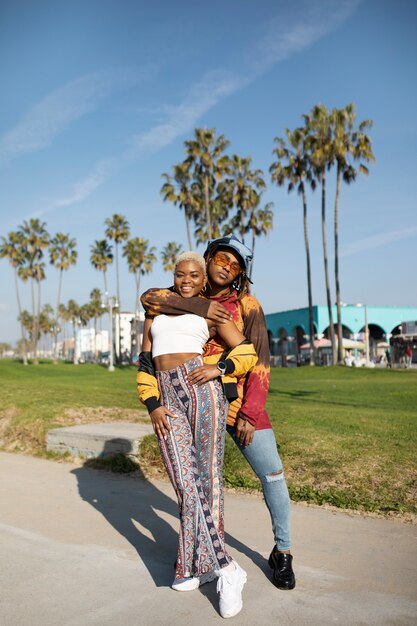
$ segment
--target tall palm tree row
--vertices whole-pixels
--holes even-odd
[[[311,271],[308,225],[306,183],[310,184],[314,190],[315,181],[312,175],[312,168],[306,152],[307,129],[303,128],[297,128],[292,132],[286,128],[286,141],[278,136],[275,140],[276,146],[273,152],[277,159],[270,167],[272,181],[279,186],[287,185],[288,194],[295,189],[302,198],[303,212],[303,225],[306,262],[309,321],[310,349],[310,365],[315,365],[315,354],[314,341],[315,333],[313,317],[313,305]]]
[[[313,191],[318,185],[321,190],[321,225],[324,274],[333,362],[336,363],[336,336],[334,328],[327,242],[326,201],[328,173],[336,166],[336,187],[334,207],[334,268],[337,314],[338,353],[337,362],[341,363],[343,330],[341,320],[341,300],[339,254],[339,221],[341,186],[342,181],[348,184],[355,181],[358,173],[369,173],[366,164],[375,160],[368,131],[373,123],[368,119],[356,125],[356,110],[353,104],[330,111],[322,104],[317,104],[304,116],[304,126],[292,130],[286,129],[284,137],[275,138],[274,160],[269,169],[273,183],[280,187],[286,186],[288,193],[296,189],[302,198],[304,239],[306,260],[310,342],[314,348],[313,297],[307,207],[307,186]],[[195,243],[204,243],[211,238],[234,231],[244,243],[250,233],[252,250],[257,238],[268,234],[273,225],[273,204],[261,202],[267,186],[261,169],[252,168],[252,158],[226,154],[230,142],[214,128],[195,128],[193,137],[184,142],[185,159],[172,167],[172,174],[163,174],[164,182],[160,190],[164,200],[172,203],[184,212],[188,247],[192,249],[191,225],[193,221]],[[27,363],[26,332],[30,339],[31,350],[37,363],[37,346],[41,323],[44,329],[47,324],[44,311],[41,321],[41,282],[46,278],[44,256],[48,246],[50,263],[59,271],[57,302],[54,322],[55,334],[59,332],[59,319],[65,320],[65,308],[61,303],[63,273],[77,262],[76,242],[69,234],[58,233],[51,239],[44,222],[32,218],[0,240],[0,258],[6,258],[14,270],[16,295],[22,336],[23,358]],[[120,304],[119,246],[130,272],[134,274],[136,291],[135,304],[135,324],[138,329],[140,277],[151,272],[156,259],[155,248],[143,237],[130,237],[129,223],[123,215],[115,213],[105,223],[105,238],[97,240],[90,246],[90,261],[94,268],[103,273],[104,291],[108,296],[107,271],[115,256],[117,298]],[[164,269],[170,272],[182,246],[170,240],[160,253]],[[81,320],[98,319],[101,295],[96,288],[87,307],[77,315]],[[32,313],[22,310],[18,279],[31,282]],[[58,361],[56,343],[53,361]],[[75,301],[71,300],[71,308],[75,311]],[[310,360],[314,364],[314,353]]]
[[[306,249],[310,337],[313,331],[312,320],[311,271],[307,224],[307,206],[305,182],[309,183],[313,191],[319,184],[321,188],[321,221],[324,273],[329,321],[329,331],[332,348],[332,362],[341,364],[343,353],[343,329],[341,319],[341,305],[339,263],[339,212],[341,180],[348,184],[355,181],[358,172],[368,174],[368,169],[364,163],[375,160],[372,150],[371,139],[365,132],[373,126],[369,119],[362,122],[355,128],[356,114],[355,105],[349,104],[343,108],[330,111],[321,103],[312,108],[309,114],[303,115],[304,127],[298,128],[294,131],[286,130],[286,140],[277,137],[274,153],[279,159],[270,166],[272,181],[281,186],[287,183],[289,193],[296,186],[303,199],[304,235]],[[337,315],[337,335],[338,339],[336,352],[336,336],[333,320],[327,245],[326,208],[326,190],[327,174],[336,164],[336,187],[334,209],[334,230],[335,284]],[[356,170],[353,164],[359,160],[359,165]]]
[[[54,341],[53,352],[54,363],[58,362],[58,334],[66,335],[65,324],[70,320],[74,330],[79,324],[74,325],[75,317],[83,324],[94,319],[95,336],[97,331],[97,320],[104,312],[101,291],[95,287],[90,294],[90,302],[76,308],[74,299],[70,299],[70,311],[61,301],[63,273],[75,264],[78,256],[75,239],[64,233],[57,233],[52,239],[46,231],[46,224],[37,220],[30,220],[5,236],[0,237],[0,257],[8,260],[14,272],[16,296],[21,334],[19,349],[23,357],[23,363],[28,364],[28,348],[30,344],[35,363],[39,362],[36,351],[39,338],[53,336]],[[139,309],[140,276],[151,272],[156,259],[156,249],[145,239],[137,237],[126,242],[123,251],[123,256],[127,257],[129,271],[134,272],[137,285],[136,293],[135,316],[137,320]],[[49,250],[49,261],[59,272],[57,298],[55,317],[49,303],[42,307],[40,293],[40,282],[46,278],[44,255],[46,246]],[[105,239],[95,241],[91,246],[90,259],[93,266],[103,273],[105,293],[108,293],[107,271],[114,258],[111,244]],[[122,215],[114,214],[111,220],[105,220],[108,227],[106,234],[115,241],[116,247],[125,240],[128,224]],[[23,309],[20,295],[19,280],[31,282],[32,314]],[[178,243],[170,241],[162,251],[162,260],[165,265],[174,262],[182,248]],[[97,359],[97,350],[95,345],[94,354]]]

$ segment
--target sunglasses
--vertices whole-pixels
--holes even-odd
[[[221,252],[216,252],[213,257],[213,262],[217,265],[224,268],[228,268],[233,277],[237,277],[242,271],[242,269],[239,263],[231,260],[229,258],[225,253]]]

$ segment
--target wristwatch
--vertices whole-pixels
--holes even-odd
[[[223,361],[219,361],[217,364],[217,368],[218,368],[220,372],[220,376],[224,376],[226,372],[226,363]]]

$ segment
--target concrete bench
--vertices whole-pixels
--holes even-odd
[[[69,452],[71,455],[86,458],[108,458],[118,453],[135,456],[137,455],[141,439],[145,436],[153,432],[152,424],[120,422],[87,424],[53,429],[47,433],[47,450],[59,453]]]

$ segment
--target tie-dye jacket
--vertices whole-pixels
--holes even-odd
[[[154,316],[162,313],[170,315],[185,313],[193,313],[206,318],[211,299],[220,302],[230,311],[233,320],[237,327],[254,346],[259,360],[247,376],[238,380],[238,398],[229,405],[228,424],[233,425],[237,416],[242,417],[255,426],[256,430],[271,428],[270,420],[265,408],[270,379],[270,357],[269,344],[264,313],[258,300],[250,295],[245,295],[239,302],[237,292],[233,292],[227,296],[214,297],[207,299],[198,297],[192,298],[182,298],[169,289],[150,289],[142,295],[141,300],[147,315]],[[206,363],[217,362],[218,358],[227,348],[220,336],[216,335],[208,341],[205,348],[204,359]]]

